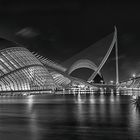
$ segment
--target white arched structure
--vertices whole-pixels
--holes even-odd
[[[61,87],[65,87],[72,82],[71,81],[71,80],[63,75],[57,72],[53,71],[49,73],[52,75],[54,81],[57,86],[58,87],[63,86]]]
[[[87,59],[81,59],[77,61],[70,67],[70,69],[68,71],[69,76],[73,71],[77,70],[75,69],[83,68],[87,68],[91,69],[95,71],[97,71],[97,66],[95,65],[96,64],[91,61]],[[99,75],[101,76],[100,72]]]
[[[88,80],[89,81],[93,80],[100,71],[106,62],[109,56],[112,51],[113,47],[115,47],[116,55],[116,84],[120,83],[119,82],[119,78],[118,67],[118,53],[117,38],[117,30],[115,26],[115,30],[112,42],[111,43],[109,49],[104,57],[101,62],[96,71],[92,74]]]

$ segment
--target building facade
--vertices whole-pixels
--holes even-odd
[[[71,67],[72,68],[68,69],[65,67],[59,64],[41,56],[36,53],[35,54],[31,52],[26,48],[22,46],[19,44],[9,41],[0,38],[0,92],[9,91],[30,91],[51,90],[68,88],[75,83],[79,83],[76,85],[85,85],[89,86],[89,82],[88,84],[87,81],[83,81],[83,79],[79,79],[70,75],[72,72],[79,68],[85,68],[85,67],[93,70],[96,71],[97,67],[94,63],[89,60],[85,59],[79,60],[74,63]],[[103,76],[99,73],[100,79]]]
[[[23,47],[18,46],[18,44],[9,43],[9,41],[5,41],[7,40],[3,41],[3,45],[10,47],[11,48],[7,48],[0,50],[0,91],[16,91],[35,90],[52,90],[55,88],[55,84],[53,79],[51,75],[49,73],[47,69],[31,52],[27,49]]]

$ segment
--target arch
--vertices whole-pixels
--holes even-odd
[[[70,67],[70,69],[68,71],[69,76],[73,71],[77,70],[75,69],[83,68],[87,68],[91,69],[95,71],[97,71],[97,66],[95,65],[96,64],[91,61],[92,60],[85,59],[81,59],[77,61]],[[98,74],[101,76],[101,73]]]
[[[56,86],[54,82],[53,78],[50,74],[47,68],[45,68],[43,64],[27,49],[23,47],[16,47],[16,43],[15,46],[10,48],[5,48],[1,50],[0,51],[0,91],[17,91],[36,90],[52,90],[57,87]],[[3,45],[5,45],[4,43],[8,43],[5,40],[1,40],[0,38],[0,45],[3,43]],[[10,43],[8,42],[9,44],[7,45],[10,45]]]
[[[89,77],[88,81],[90,81],[94,79],[95,77],[100,71],[106,62],[110,54],[111,53],[114,46],[115,44],[116,50],[116,57],[118,57],[118,53],[117,55],[118,51],[117,46],[117,30],[115,26],[115,31],[113,37],[113,39],[107,52],[101,62],[100,65],[99,65],[97,70]],[[117,59],[119,58],[116,58],[116,76],[117,80],[116,78],[116,82],[117,84],[119,80],[118,77],[118,60]]]
[[[53,71],[49,73],[52,75],[52,76],[55,83],[58,87],[60,86],[65,87],[72,82],[71,81],[68,77],[66,77],[63,75],[55,71]]]
[[[55,85],[51,75],[49,73],[47,69],[41,66],[37,65],[36,66],[32,66],[26,67],[22,69],[19,69],[13,72],[7,74],[7,75],[0,77],[0,90],[3,91],[18,91],[23,90],[21,91],[28,90],[46,90],[55,88]]]

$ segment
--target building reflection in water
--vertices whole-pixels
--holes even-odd
[[[28,115],[29,121],[29,129],[31,137],[31,140],[38,140],[40,135],[39,134],[39,129],[37,121],[37,115],[36,110],[33,109],[34,101],[34,96],[32,95],[30,96],[28,96],[27,101],[27,110],[26,110]]]
[[[90,96],[89,100],[90,104],[94,104],[95,102],[95,98],[93,94],[90,94]]]
[[[110,102],[114,103],[114,99],[115,97],[113,92],[112,90],[110,97]]]
[[[86,102],[86,96],[87,95],[78,93],[77,95],[74,95],[75,103],[80,104],[82,104]]]
[[[135,110],[135,109],[130,102],[130,96],[121,96],[112,94],[108,95],[101,94],[99,95],[91,94],[89,95],[77,94],[75,95],[51,95],[45,97],[41,96],[36,96],[20,97],[17,99],[12,99],[6,100],[5,98],[1,99],[0,110],[0,139],[7,139],[5,140],[17,139],[30,140],[35,140],[46,139],[50,140],[59,139],[80,139],[84,140],[91,139],[96,139],[100,140],[105,139],[112,139],[121,140],[119,139],[127,140],[131,138],[134,139],[139,139],[140,135],[140,112]],[[10,132],[8,133],[5,136],[5,132]]]
[[[99,97],[99,101],[101,105],[102,104],[105,102],[105,97],[102,93]]]
[[[77,100],[80,102],[78,102],[77,109],[77,114],[75,111],[76,116],[76,120],[77,120],[79,126],[83,125],[84,123],[84,119],[85,121],[84,116],[84,108],[82,103],[81,102],[81,98]],[[78,98],[79,98],[79,97],[78,96]]]

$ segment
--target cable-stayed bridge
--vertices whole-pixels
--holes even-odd
[[[117,30],[115,26],[115,30],[114,33],[111,34],[106,37],[100,41],[99,41],[90,47],[83,51],[78,54],[79,55],[74,56],[68,60],[66,61],[61,65],[52,61],[47,58],[43,57],[36,53],[33,54],[45,65],[45,66],[50,72],[57,86],[63,87],[66,88],[77,85],[84,85],[87,87],[96,89],[102,87],[107,87],[116,88],[116,84],[117,86],[119,83],[118,63],[118,55],[117,36]],[[112,85],[105,84],[105,81],[102,80],[104,80],[101,73],[101,70],[105,64],[109,57],[109,56],[115,46],[116,64],[116,83]],[[80,68],[88,68],[93,70],[93,72],[91,76],[89,77],[87,81],[80,78],[75,77],[71,76],[71,73]],[[100,76],[102,82],[98,83],[94,82],[96,77],[96,76]],[[100,62],[98,58],[95,65],[93,59],[96,60],[95,58],[101,57]],[[94,48],[95,52],[96,53],[93,55],[92,53]],[[98,52],[99,50],[100,52],[99,54]],[[98,56],[95,57],[95,55],[96,55]],[[104,54],[103,52],[104,50]]]
[[[34,91],[41,90],[39,91],[47,90],[66,89],[70,89],[74,87],[97,90],[100,88],[110,88],[114,89],[118,88],[127,87],[139,88],[140,86],[139,77],[119,83],[118,60],[118,50],[117,35],[117,31],[116,26],[114,32],[110,34],[94,44],[67,60],[63,64],[59,64],[53,61],[34,52],[31,53],[29,50],[18,44],[2,39],[0,41],[0,46],[10,47],[0,50],[0,91],[4,92],[9,91]],[[108,84],[106,84],[105,74],[103,68],[109,58],[109,57],[114,47],[115,51],[116,69],[116,82]],[[88,76],[86,80],[84,78],[71,75],[73,72],[79,69],[83,69],[85,68],[92,70],[92,74]]]

